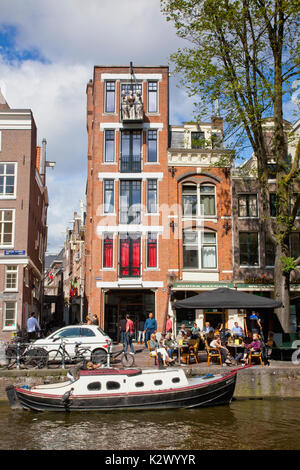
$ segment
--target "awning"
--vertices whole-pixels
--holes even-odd
[[[180,301],[174,302],[171,307],[175,309],[184,308],[192,308],[199,309],[203,308],[234,309],[242,308],[245,309],[269,309],[281,307],[283,303],[268,298],[243,292],[223,287],[205,292]]]

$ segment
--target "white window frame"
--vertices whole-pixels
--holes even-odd
[[[149,79],[147,82],[147,114],[150,115],[157,115],[160,113],[159,106],[159,89],[160,81],[155,79]],[[156,106],[157,110],[155,111],[149,111],[149,82],[155,82],[157,83],[156,100]]]
[[[237,195],[238,213],[238,218],[241,219],[255,219],[259,218],[259,214],[258,201],[257,193],[241,193]],[[239,215],[240,208],[240,204],[239,202],[241,197],[247,197],[248,195],[249,199],[251,196],[255,196],[256,200],[256,214],[255,216],[249,215],[243,216]]]
[[[3,331],[9,331],[16,330],[17,324],[17,301],[12,300],[8,300],[3,302]],[[14,304],[14,324],[10,326],[6,326],[6,320],[7,304],[10,303]]]
[[[183,270],[186,271],[205,271],[214,272],[218,271],[218,234],[216,231],[210,230],[198,230],[186,229],[183,231],[189,232],[193,232],[197,234],[197,243],[193,246],[197,246],[198,256],[198,267],[187,267],[183,266]],[[211,268],[207,267],[203,267],[202,262],[202,248],[207,245],[207,243],[203,243],[203,235],[206,233],[211,233],[215,235],[215,244],[210,244],[215,247],[215,255],[216,263],[215,267]],[[182,248],[182,257],[183,255],[183,248],[185,245],[183,239]]]
[[[103,181],[103,200],[102,211],[102,215],[107,216],[117,215],[116,214],[116,193],[115,180],[112,178],[104,178]],[[105,212],[105,181],[113,181],[113,192],[114,190],[113,199],[113,212]]]
[[[6,265],[5,272],[5,291],[8,292],[17,292],[18,290],[18,265],[11,264],[13,265]],[[8,275],[9,274],[16,274],[16,276],[15,287],[7,287]],[[15,269],[13,270],[8,270],[9,267],[13,267]]]
[[[14,190],[13,194],[0,194],[0,199],[5,199],[7,200],[12,199],[16,199],[17,187],[17,172],[18,166],[16,162],[2,161],[0,163],[4,165],[9,165],[7,164],[14,165]],[[1,146],[1,141],[0,144]]]
[[[204,218],[205,219],[215,219],[217,216],[217,204],[216,189],[216,185],[212,183],[200,182],[196,183],[194,182],[190,182],[186,181],[188,182],[182,183],[181,193],[182,192],[181,200],[182,208],[182,217],[186,219]],[[187,185],[196,187],[196,194],[197,202],[196,213],[195,215],[191,214],[184,214],[182,200],[184,194],[183,191],[184,186],[188,186]],[[201,195],[206,193],[201,193],[201,186],[210,186],[214,188],[214,214],[208,215],[204,214],[201,209],[203,205],[202,203],[201,205]]]
[[[147,129],[146,134],[146,158],[145,165],[155,165],[159,164],[159,129]],[[149,152],[148,151],[149,147],[148,145],[149,141],[148,136],[149,131],[156,131],[157,138],[156,141],[156,145],[157,147],[156,152],[157,160],[154,162],[150,162],[148,159]]]
[[[104,156],[103,160],[103,164],[108,165],[116,165],[116,134],[115,129],[106,129],[102,132],[104,132],[104,141],[103,156]],[[114,157],[113,161],[106,161],[106,132],[109,131],[114,133]]]
[[[15,231],[15,209],[8,208],[2,209],[1,207],[0,211],[0,215],[2,211],[12,211],[12,242],[10,245],[6,244],[2,244],[0,238],[0,249],[12,248],[14,247]],[[0,225],[2,222],[2,215],[0,218]]]
[[[116,112],[116,83],[118,83],[114,80],[105,80],[104,85],[105,89],[104,90],[104,113],[107,114],[115,114]],[[109,83],[110,82],[114,82],[115,86],[114,95],[114,111],[106,111],[107,101],[107,83]]]

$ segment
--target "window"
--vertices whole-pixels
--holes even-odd
[[[121,387],[120,383],[113,381],[108,381],[106,384],[107,391],[108,390],[115,390],[120,388]]]
[[[104,233],[103,244],[103,267],[106,268],[112,268],[113,266],[113,235],[108,233]]]
[[[300,255],[300,232],[295,232],[290,234],[290,253],[291,257],[296,258],[298,258]]]
[[[276,193],[270,193],[269,198],[270,212],[270,216],[272,217],[276,217],[277,210],[276,209]]]
[[[94,337],[96,336],[94,332],[94,331],[90,330],[92,329],[86,328],[81,328],[80,332],[80,336],[85,337]]]
[[[114,180],[104,180],[104,212],[105,214],[114,212]]]
[[[141,172],[141,159],[142,139],[142,135],[141,131],[131,131],[127,130],[121,132],[121,148],[120,171],[123,172]]]
[[[205,146],[205,136],[204,132],[191,132],[191,148],[194,149],[204,148]]]
[[[142,84],[140,83],[132,83],[134,84],[128,83],[122,83],[121,86],[121,94],[124,90],[126,95],[128,95],[131,90],[135,96],[138,91],[141,93],[142,96]]]
[[[258,241],[258,232],[240,232],[239,236],[240,258],[240,266],[258,266],[259,262]]]
[[[140,234],[120,234],[120,277],[140,277],[141,250],[141,239]]]
[[[172,377],[172,382],[175,383],[179,383],[180,382],[180,378],[178,377],[174,377],[173,379]]]
[[[138,224],[141,222],[141,180],[120,180],[120,223],[127,224],[133,223]]]
[[[275,248],[274,244],[266,234],[265,247],[265,266],[274,266],[275,262]]]
[[[99,382],[93,382],[88,384],[87,389],[90,391],[96,391],[101,390],[101,383]]]
[[[195,185],[183,185],[182,190],[182,205],[183,215],[186,216],[196,216],[197,214],[197,186]]]
[[[157,386],[162,385],[163,381],[161,380],[155,380],[154,382],[154,386],[155,385]]]
[[[157,131],[155,130],[148,130],[148,148],[147,161],[150,162],[157,162]]]
[[[198,232],[194,230],[184,230],[183,235],[183,267],[191,269],[217,269],[217,255],[216,232]],[[198,254],[201,253],[201,256]]]
[[[216,206],[215,187],[214,185],[204,184],[199,185],[193,184],[184,184],[182,187],[182,204],[183,216],[216,216]]]
[[[5,290],[17,290],[17,282],[18,266],[16,265],[10,265],[6,266],[5,286]]]
[[[13,210],[0,210],[0,246],[5,246],[9,247],[13,245]]]
[[[247,194],[243,195],[239,195],[238,198],[238,216],[241,217],[256,217],[258,216],[257,205],[257,195],[255,194]]]
[[[148,233],[147,240],[147,267],[150,268],[156,268],[157,266],[157,234],[155,233]]]
[[[3,196],[14,196],[15,194],[15,180],[16,164],[14,163],[0,163],[0,197]]]
[[[215,200],[215,187],[212,185],[206,185],[202,184],[201,186],[200,184],[200,203],[201,215],[208,216],[215,215],[216,213]]]
[[[105,108],[105,112],[110,113],[115,112],[115,82],[113,81],[107,81],[106,84],[106,93]]]
[[[202,268],[207,269],[215,269],[217,266],[216,240],[216,234],[213,232],[203,232],[205,233],[201,233],[202,242],[201,251],[202,258],[201,262],[202,264]]]
[[[157,113],[158,109],[157,96],[158,89],[158,85],[156,81],[149,81],[148,84],[148,112],[151,113]]]
[[[4,328],[15,328],[16,324],[16,308],[17,304],[16,302],[6,301],[8,302],[4,302]]]
[[[71,328],[65,329],[59,332],[56,332],[52,337],[58,336],[61,337],[66,338],[79,337],[80,335],[80,329],[75,327],[73,328]]]
[[[105,162],[114,162],[115,160],[115,131],[113,130],[105,130]]]
[[[137,388],[143,387],[144,386],[144,382],[136,382],[135,385]]]
[[[147,212],[150,213],[157,213],[157,180],[153,179],[149,179],[147,182]]]

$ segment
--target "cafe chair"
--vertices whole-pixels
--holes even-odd
[[[189,347],[189,353],[188,362],[189,360],[194,358],[196,363],[199,363],[198,350],[199,352],[200,339],[197,339],[194,344]]]
[[[147,341],[147,345],[149,353],[149,357],[147,365],[149,366],[151,362],[151,359],[154,359],[155,363],[155,365],[158,365],[158,359],[156,350],[154,348],[150,348],[150,341],[151,340]],[[151,355],[151,352],[154,351],[156,352],[155,355]]]
[[[262,352],[260,351],[251,351],[249,352],[248,361],[248,365],[251,365],[251,362],[253,358],[259,358],[261,365],[261,366],[265,365],[263,363],[262,356]]]
[[[222,365],[222,359],[220,350],[216,348],[212,348],[208,345],[207,341],[205,341],[205,345],[207,353],[208,359],[207,365],[209,366],[212,359],[215,358],[219,359],[221,367]]]

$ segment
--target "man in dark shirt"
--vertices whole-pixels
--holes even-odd
[[[146,321],[144,326],[145,340],[145,347],[147,350],[147,341],[151,340],[150,339],[151,334],[155,333],[157,329],[157,323],[154,317],[152,311],[151,313],[150,311],[149,316]]]

